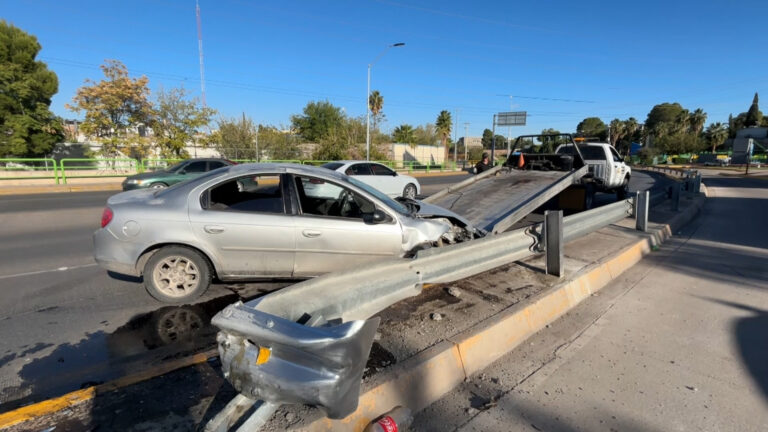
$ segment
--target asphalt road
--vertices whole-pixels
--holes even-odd
[[[250,298],[286,285],[291,282],[227,284],[214,285],[195,306],[170,307],[160,304],[147,294],[139,279],[110,275],[93,262],[91,234],[98,226],[104,204],[112,192],[88,192],[1,197],[0,202],[0,338],[0,412],[28,403],[59,395],[90,384],[107,381],[164,361],[210,348],[216,331],[209,324],[211,316],[226,305],[240,298]],[[428,195],[468,176],[421,177],[422,195]],[[669,182],[660,175],[636,173],[630,186],[631,190],[646,189]],[[597,204],[613,202],[613,195],[600,194]]]

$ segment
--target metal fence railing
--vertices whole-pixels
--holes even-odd
[[[66,158],[60,160],[60,170],[62,182],[66,184],[68,179],[78,178],[113,177],[123,177],[141,172],[141,164],[137,159],[123,158],[109,158],[101,159],[79,158]]]
[[[49,158],[0,158],[0,180],[20,180],[43,179],[53,179],[58,185],[60,182],[58,164],[55,159]]]

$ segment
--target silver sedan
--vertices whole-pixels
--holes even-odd
[[[105,269],[119,273],[143,277],[148,292],[159,300],[171,303],[189,302],[202,294],[209,286],[212,278],[228,281],[268,278],[307,278],[338,270],[354,268],[364,263],[389,257],[407,257],[424,248],[470,240],[482,235],[459,216],[445,209],[407,198],[395,200],[366,184],[346,175],[322,168],[289,164],[245,164],[222,168],[163,190],[138,190],[121,193],[109,198],[102,216],[102,227],[93,234],[95,260]]]

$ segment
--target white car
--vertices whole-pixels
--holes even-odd
[[[322,167],[348,175],[375,188],[391,197],[398,197],[415,198],[420,192],[420,183],[413,177],[401,174],[379,163],[364,161],[338,161],[324,164]]]
[[[607,143],[591,143],[578,143],[579,150],[587,165],[596,189],[603,192],[616,193],[618,199],[625,199],[628,193],[628,189],[631,176],[631,169],[623,160],[614,147]],[[560,145],[555,152],[558,154],[573,154],[573,145]]]

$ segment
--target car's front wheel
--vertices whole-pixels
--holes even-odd
[[[406,185],[403,191],[403,197],[408,198],[414,199],[416,196],[416,187],[414,184],[410,183]]]
[[[179,246],[169,246],[161,249],[152,255],[144,267],[144,280],[147,291],[156,299],[166,303],[180,304],[188,303],[197,298],[207,290],[211,283],[212,273],[208,260],[202,254],[191,248]]]
[[[622,183],[616,190],[617,200],[623,200],[627,198],[629,191],[629,184],[630,180],[628,176],[626,177],[625,177]]]
[[[164,183],[160,182],[155,182],[157,183],[152,183],[149,187],[152,189],[163,189],[167,187],[168,187],[168,185]]]

